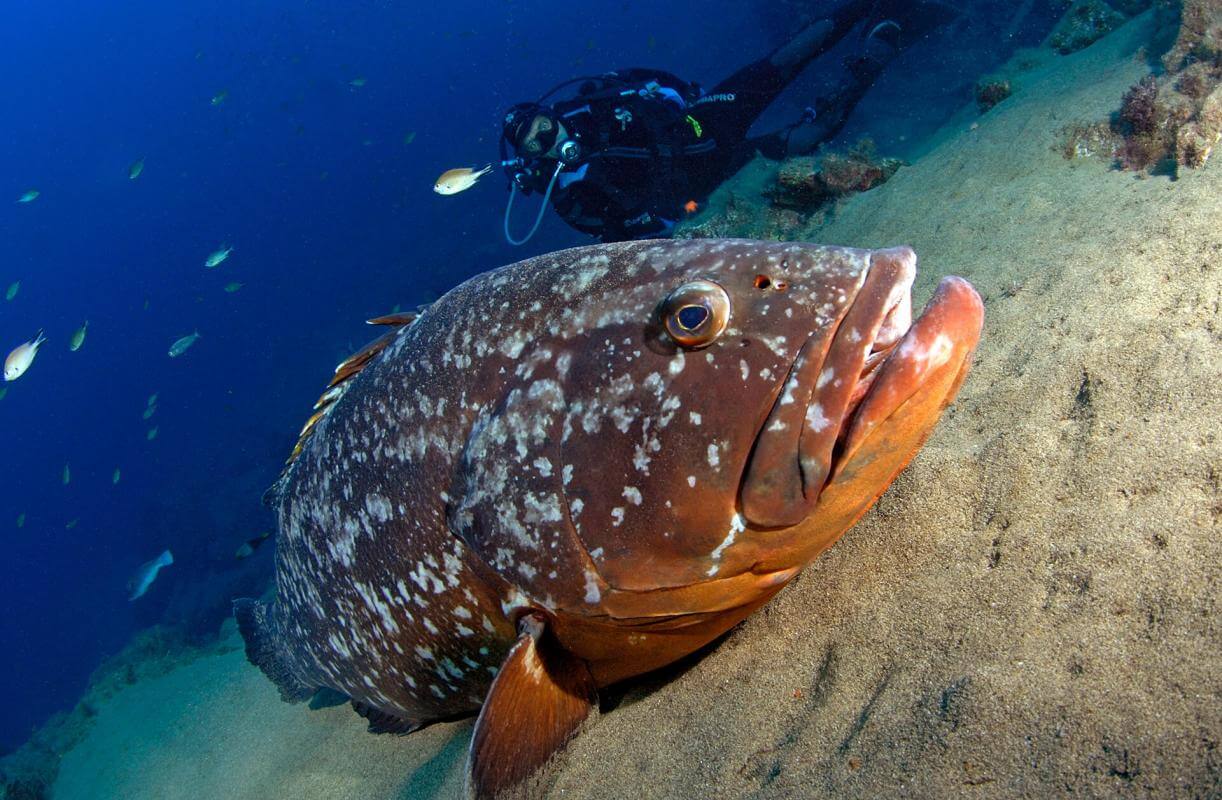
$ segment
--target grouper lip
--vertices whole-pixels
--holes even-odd
[[[745,520],[755,528],[776,528],[797,525],[811,513],[829,476],[836,469],[839,443],[852,424],[854,414],[869,394],[883,364],[912,325],[910,290],[916,273],[916,255],[909,247],[873,251],[865,280],[829,336],[826,330],[813,330],[796,357],[774,405],[757,434],[740,489],[740,509]]]

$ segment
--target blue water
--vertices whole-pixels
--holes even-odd
[[[550,214],[529,246],[512,249],[499,238],[506,183],[497,173],[466,194],[443,199],[430,190],[442,169],[495,161],[500,112],[566,78],[632,65],[656,66],[709,85],[780,43],[793,28],[794,9],[831,3],[587,0],[581,4],[463,0],[447,3],[353,2],[343,0],[285,3],[60,2],[9,0],[0,34],[0,70],[7,90],[0,111],[0,290],[20,279],[19,295],[0,305],[0,347],[5,353],[44,327],[49,340],[31,369],[0,399],[0,542],[0,653],[0,682],[9,692],[0,726],[0,751],[16,746],[51,713],[74,704],[93,669],[141,628],[163,622],[199,638],[215,632],[233,596],[261,594],[271,574],[271,546],[240,562],[234,549],[275,522],[260,501],[335,363],[371,337],[363,318],[428,301],[477,271],[585,240]],[[973,79],[1021,42],[995,38],[1002,22],[977,15],[904,57],[922,66],[884,77],[843,135],[847,140],[868,132],[892,153],[911,146],[969,99]],[[768,115],[777,125],[794,117],[839,66],[831,58],[799,80]],[[129,603],[125,586],[136,567],[168,547],[176,559],[141,600]],[[202,337],[182,358],[167,357],[170,343],[196,329]],[[230,259],[211,271],[202,262],[224,242],[236,247]],[[88,318],[88,338],[79,353],[66,348],[71,333]],[[129,181],[128,166],[143,156],[144,174]],[[155,391],[159,408],[149,421],[140,418]],[[14,202],[31,187],[42,193],[29,205]],[[232,280],[246,285],[234,294],[222,290]]]

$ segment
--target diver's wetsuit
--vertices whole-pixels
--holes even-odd
[[[609,74],[603,86],[589,86],[576,97],[552,106],[564,126],[574,133],[585,154],[577,165],[561,169],[552,196],[553,207],[572,227],[607,241],[666,236],[691,200],[699,203],[757,152],[776,160],[795,152],[807,152],[836,134],[885,65],[885,59],[863,56],[849,61],[849,77],[829,96],[816,101],[814,121],[748,139],[747,130],[780,93],[809,63],[839,42],[869,10],[872,2],[857,0],[803,32],[817,37],[814,46],[787,62],[777,63],[782,48],[732,74],[706,93],[671,74],[657,70],[631,69]]]

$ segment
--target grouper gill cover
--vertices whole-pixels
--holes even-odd
[[[545,255],[476,276],[419,314],[382,318],[393,330],[340,367],[270,498],[279,516],[274,602],[239,601],[236,610],[249,655],[293,701],[326,687],[346,694],[375,730],[409,731],[429,721],[481,710],[469,757],[469,787],[476,796],[498,796],[521,787],[595,712],[598,688],[668,664],[713,640],[767,601],[865,512],[918,449],[959,387],[979,336],[983,312],[977,293],[962,279],[945,278],[915,322],[909,298],[917,257],[907,248],[874,251],[804,244],[715,239],[597,245]]]

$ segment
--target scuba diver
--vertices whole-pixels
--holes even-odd
[[[607,242],[668,236],[677,220],[699,207],[711,192],[758,153],[775,160],[810,152],[839,133],[850,113],[902,45],[949,14],[936,0],[850,0],[762,59],[739,69],[708,92],[665,71],[636,68],[562,82],[534,102],[515,104],[503,118],[500,163],[512,182],[504,220],[505,238],[512,244],[525,244],[537,230],[549,202],[570,226]],[[748,129],[780,93],[812,61],[836,45],[860,24],[862,29],[854,54],[846,59],[847,77],[792,125],[764,135],[748,137]],[[517,193],[544,195],[532,229],[520,240],[510,233],[510,216]],[[544,104],[558,91],[580,83],[574,98]]]

